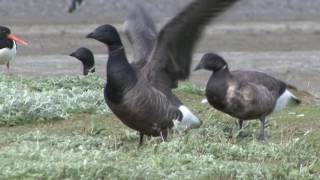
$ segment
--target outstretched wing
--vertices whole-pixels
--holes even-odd
[[[185,79],[189,76],[192,56],[194,48],[204,28],[210,21],[212,19],[219,16],[219,14],[223,12],[236,2],[238,0],[195,0],[190,4],[180,13],[167,24],[159,33],[156,46],[150,59],[147,75],[149,79],[155,87],[164,91],[169,91],[177,85],[177,81]]]
[[[150,16],[142,6],[136,3],[132,3],[134,4],[130,4],[129,11],[128,15],[123,25],[123,29],[124,33],[127,37],[133,48],[134,60],[134,64],[138,63],[139,64],[144,64],[151,53],[152,50],[156,41],[157,35],[156,27],[153,21]]]

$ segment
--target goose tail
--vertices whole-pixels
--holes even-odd
[[[191,129],[195,129],[200,127],[202,125],[202,121],[193,114],[186,106],[182,105],[179,108],[179,112],[180,110],[182,117],[181,115],[180,121],[175,121],[175,129],[180,130],[178,129],[182,129],[182,131],[187,131]]]
[[[280,95],[280,96],[277,100],[276,105],[274,109],[274,111],[279,111],[283,109],[290,104],[294,104],[297,105],[301,104],[301,100],[298,98],[292,93],[287,89]]]
[[[294,96],[293,98],[292,96],[292,101],[297,105],[301,104],[301,100]]]

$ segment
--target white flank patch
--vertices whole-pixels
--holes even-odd
[[[2,65],[6,64],[13,59],[16,53],[16,44],[15,41],[12,49],[6,48],[4,48],[0,49],[0,64]]]
[[[296,98],[297,97],[293,95],[290,91],[286,89],[284,93],[277,99],[276,105],[274,109],[275,113],[277,111],[279,111],[286,107],[292,98],[298,99]]]
[[[191,129],[198,128],[200,127],[202,123],[187,107],[183,105],[182,104],[179,108],[179,109],[182,113],[183,116],[181,121],[175,121],[175,127],[178,129],[183,129],[185,131]]]
[[[207,104],[208,102],[208,100],[206,98],[202,100],[201,103],[203,104]]]

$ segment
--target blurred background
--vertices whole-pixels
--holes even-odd
[[[320,95],[320,0],[242,0],[208,27],[200,42],[194,56],[194,61],[198,61],[202,54],[208,52],[217,52],[224,56],[229,63],[231,69],[249,69],[262,71],[275,76],[313,94]],[[93,40],[85,39],[85,35],[99,25],[107,23],[113,24],[120,29],[127,14],[127,6],[130,5],[131,0],[85,0],[85,5],[72,14],[67,13],[70,0],[0,0],[0,24],[10,27],[13,32],[27,40],[31,46],[25,47],[19,47],[17,58],[12,64],[11,73],[15,75],[45,76],[71,74],[81,74],[81,63],[67,55],[80,46],[86,46],[94,51],[97,62],[97,70],[101,75],[105,75],[105,67],[107,50],[103,45]],[[185,7],[191,0],[136,0],[144,5],[160,29],[167,21]],[[191,81],[203,86],[209,75],[205,72],[197,72],[192,75]],[[130,58],[131,48],[122,35]],[[5,66],[0,66],[0,73],[6,73]]]
[[[85,8],[83,8],[75,14],[67,16],[65,13],[70,2],[70,0],[57,0],[53,1],[47,0],[0,0],[0,18],[2,23],[19,23],[17,24],[26,23],[48,24],[55,23],[65,23],[69,24],[88,23],[122,22],[123,18],[126,13],[126,6],[133,0],[85,0]],[[319,21],[320,15],[319,9],[320,5],[320,1],[316,0],[280,0],[243,0],[235,7],[233,8],[232,12],[226,13],[221,19],[229,21],[312,21]],[[152,17],[156,20],[160,21],[176,14],[187,4],[192,0],[134,0],[134,2],[138,2],[144,4],[145,7],[150,10]]]

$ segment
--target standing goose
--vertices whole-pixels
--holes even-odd
[[[242,128],[242,124],[244,120],[260,119],[261,125],[259,140],[265,141],[265,137],[266,117],[275,111],[280,110],[286,106],[291,101],[299,105],[300,100],[291,93],[287,88],[288,88],[287,84],[275,78],[263,73],[254,71],[229,71],[227,62],[220,56],[216,54],[209,53],[204,55],[195,70],[203,69],[211,71],[213,72],[207,84],[206,91],[206,96],[208,101],[214,108],[238,119],[240,129]]]
[[[107,81],[104,92],[106,102],[115,115],[125,124],[131,128],[140,132],[140,145],[142,144],[144,135],[159,136],[166,140],[168,131],[173,125],[173,120],[178,120],[188,128],[195,128],[201,126],[201,121],[193,115],[191,111],[185,106],[181,102],[172,92],[172,88],[177,87],[178,80],[184,80],[189,76],[190,72],[191,57],[194,47],[202,32],[205,26],[212,18],[216,17],[222,12],[236,2],[236,0],[197,0],[190,4],[179,14],[168,23],[160,32],[153,50],[145,65],[140,67],[134,66],[128,62],[120,37],[116,29],[110,25],[103,25],[97,28],[86,37],[95,39],[107,45],[109,52],[109,58],[107,64]]]
[[[14,59],[17,50],[16,45],[17,47],[16,43],[23,45],[28,45],[27,42],[26,42],[20,38],[12,34],[11,33],[10,29],[4,26],[0,26],[0,65],[4,65],[5,64],[7,68],[7,72],[9,73],[10,61]]]
[[[83,66],[83,75],[88,75],[88,73],[94,73],[95,71],[95,63],[93,54],[88,48],[82,47],[78,49],[70,54],[70,56],[74,57],[81,61]]]

